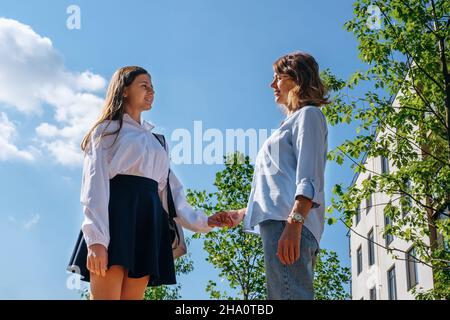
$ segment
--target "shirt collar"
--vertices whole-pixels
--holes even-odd
[[[133,119],[128,113],[124,113],[123,119],[128,123],[132,124],[132,125],[143,129],[147,131],[151,131],[155,126],[149,122],[145,120],[142,120],[142,124],[141,124]]]
[[[287,115],[283,121],[284,122],[291,118],[292,117],[296,114],[302,109],[300,108],[298,109],[289,115]]]
[[[145,120],[143,120],[143,126],[146,131],[151,131],[155,126],[149,122]]]

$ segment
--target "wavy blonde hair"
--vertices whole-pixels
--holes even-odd
[[[288,102],[287,109],[292,112],[294,112],[306,105],[321,106],[329,103],[327,94],[327,90],[320,77],[319,71],[319,67],[315,59],[309,54],[302,52],[294,52],[283,56],[276,60],[273,65],[275,72],[279,75],[286,75],[296,83],[295,87],[291,89],[288,95]]]
[[[127,66],[116,70],[110,81],[107,91],[105,100],[100,117],[96,121],[82,140],[81,147],[82,151],[86,152],[93,133],[97,126],[106,120],[110,120],[105,128],[99,137],[99,140],[105,136],[117,134],[111,146],[115,143],[123,124],[124,106],[124,89],[133,83],[133,82],[138,75],[145,74],[150,75],[144,68],[137,66]],[[112,120],[119,120],[119,128],[115,131],[104,134]]]

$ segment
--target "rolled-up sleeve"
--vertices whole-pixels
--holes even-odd
[[[98,141],[99,126],[93,132],[87,151],[84,157],[81,191],[80,201],[83,207],[84,216],[84,220],[81,226],[87,246],[94,244],[101,244],[108,248],[110,239],[109,230],[109,215],[108,211],[109,197],[109,174],[106,150],[103,143]]]
[[[301,195],[313,201],[313,208],[316,208],[324,204],[323,189],[323,185],[319,186],[317,181],[323,181],[324,171],[323,162],[325,161],[324,157],[326,146],[326,124],[322,112],[314,107],[305,107],[305,110],[301,110],[298,118],[295,122],[292,128],[292,141],[294,153],[297,160],[296,177],[296,188],[295,197]]]

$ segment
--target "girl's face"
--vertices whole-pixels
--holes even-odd
[[[150,110],[154,99],[154,91],[150,76],[147,74],[141,74],[136,77],[133,82],[129,86],[125,88],[124,93],[124,97],[126,101],[128,108],[141,111]]]
[[[274,77],[272,82],[270,86],[274,89],[275,102],[280,105],[287,106],[288,104],[288,95],[290,91],[290,90],[294,88],[296,84],[295,83],[289,76],[285,75],[280,75],[275,72],[274,73]]]

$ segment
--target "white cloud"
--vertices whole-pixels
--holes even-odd
[[[80,146],[73,141],[68,141],[60,139],[49,142],[42,142],[42,146],[46,147],[49,151],[51,155],[61,164],[67,166],[75,166],[79,165],[82,161],[82,153],[78,150],[80,150]]]
[[[32,214],[30,218],[22,223],[22,227],[24,230],[28,230],[38,223],[38,222],[40,219],[40,215],[38,214]]]
[[[83,136],[99,115],[103,100],[97,93],[105,88],[106,81],[102,76],[95,74],[90,71],[74,72],[67,70],[60,55],[54,48],[51,40],[38,34],[29,26],[12,19],[0,18],[0,105],[15,109],[25,115],[30,116],[39,116],[43,114],[44,108],[50,107],[54,113],[54,121],[44,121],[35,128],[37,137],[30,140],[36,143],[36,147],[46,151],[42,153],[51,155],[55,161],[63,165],[74,166],[81,165],[82,156],[79,146]],[[34,159],[26,152],[18,150],[14,151],[15,146],[8,139],[10,149],[9,154],[13,153],[20,157]]]
[[[5,113],[1,111],[0,116],[0,161],[3,161],[15,159],[20,159],[28,161],[32,161],[36,158],[31,147],[28,151],[24,150],[20,150],[12,143],[17,137],[17,131],[15,125],[10,121]]]
[[[87,71],[75,76],[74,78],[74,82],[78,90],[95,91],[102,90],[105,86],[105,79],[99,75],[94,74],[89,71]]]
[[[58,132],[58,128],[55,126],[47,123],[43,123],[37,127],[36,130],[37,134],[43,137],[52,137],[56,136]]]
[[[67,176],[62,176],[62,178],[65,182],[69,183],[73,181],[71,177]]]
[[[40,215],[38,214],[31,214],[29,218],[24,220],[23,219],[19,222],[15,217],[9,215],[7,218],[13,224],[17,226],[21,226],[19,227],[24,230],[29,230],[38,223],[40,219]]]

